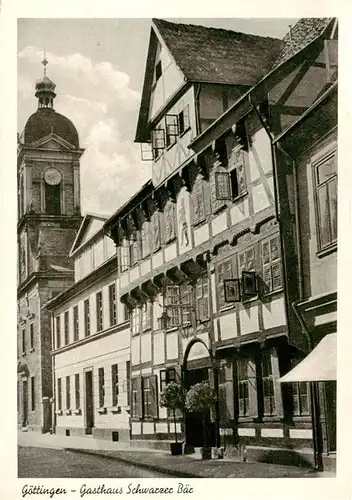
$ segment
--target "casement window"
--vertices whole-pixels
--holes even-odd
[[[66,408],[67,410],[71,409],[71,397],[70,380],[70,376],[66,376]]]
[[[35,378],[33,375],[31,378],[31,410],[34,411],[35,411]]]
[[[147,376],[142,378],[142,383],[143,405],[143,418],[155,418],[158,416],[157,395],[157,379],[155,375],[151,376]]]
[[[248,364],[248,360],[237,360],[237,378],[238,400],[238,411],[239,417],[245,417],[249,415],[249,387]]]
[[[236,256],[225,260],[217,264],[216,269],[216,278],[217,290],[218,308],[220,309],[228,304],[225,300],[225,293],[224,280],[233,278],[237,278]]]
[[[307,382],[298,382],[292,384],[293,406],[293,415],[300,416],[309,415],[308,391],[308,386]]]
[[[150,255],[150,246],[151,241],[150,234],[150,221],[145,221],[142,226],[141,231],[141,240],[142,254],[142,258],[144,258]]]
[[[162,128],[157,128],[152,131],[151,135],[153,154],[154,160],[157,160],[163,152],[165,148],[165,130]]]
[[[188,284],[183,284],[179,286],[180,294],[180,300],[181,310],[180,308],[181,316],[181,324],[185,326],[190,325],[192,321],[193,303],[193,298],[194,290],[192,286]]]
[[[298,382],[296,383],[292,383],[291,388],[292,386],[293,410],[293,416],[302,416],[309,415],[309,403],[308,382]],[[299,364],[300,360],[292,360],[292,369]]]
[[[58,316],[56,318],[56,349],[59,349],[61,346],[61,318],[62,317]]]
[[[131,404],[131,380],[130,365],[130,361],[126,361],[126,383],[127,401],[127,405],[130,406]]]
[[[146,331],[151,329],[152,327],[152,312],[153,306],[152,302],[147,302],[142,305],[141,310],[142,330],[142,331]]]
[[[142,377],[136,377],[131,379],[131,384],[132,388],[131,395],[131,418],[143,418],[142,384]]]
[[[262,242],[262,264],[263,280],[265,288],[265,292],[268,293],[281,289],[283,285],[282,266],[281,262],[280,241],[279,235],[278,234]]]
[[[212,212],[215,213],[221,209],[226,205],[225,200],[225,193],[227,193],[228,185],[228,180],[226,176],[228,175],[227,171],[221,167],[217,167],[216,169],[211,169],[209,178],[211,195],[211,204]],[[223,178],[215,175],[222,172],[227,175]],[[223,195],[218,199],[219,193],[223,193]],[[222,187],[221,182],[225,180]]]
[[[84,323],[85,337],[89,336],[90,334],[90,303],[89,298],[84,301]]]
[[[165,242],[167,243],[171,241],[176,237],[175,218],[175,203],[170,200],[168,200],[164,208],[163,218],[164,220],[164,232]]]
[[[161,370],[160,373],[160,392],[164,391],[168,383],[172,382],[176,382],[176,372],[175,368],[167,368],[169,369]]]
[[[182,111],[178,114],[178,130],[180,136],[190,128],[189,106],[190,105],[186,105]]]
[[[172,328],[182,325],[186,326],[191,324],[193,305],[193,289],[191,285],[185,284],[178,286],[177,285],[171,286],[167,286],[165,292],[165,304],[168,321],[167,322],[167,328]]]
[[[197,224],[205,220],[205,203],[204,196],[203,183],[202,176],[198,175],[193,186],[191,194],[192,218],[193,224]]]
[[[73,309],[73,325],[74,341],[78,341],[79,339],[79,321],[78,310],[78,306],[75,306]]]
[[[239,274],[242,278],[242,290],[243,298],[249,298],[257,295],[258,291],[256,273],[256,262],[255,247],[253,246],[246,249],[238,254],[238,268]]]
[[[96,295],[96,320],[97,332],[101,331],[103,328],[103,305],[102,292],[98,292]]]
[[[131,331],[132,335],[136,335],[140,333],[141,329],[141,308],[139,307],[135,307],[135,308],[131,310]]]
[[[69,311],[66,311],[64,314],[64,338],[65,344],[66,346],[69,342]]]
[[[26,331],[24,327],[22,330],[22,353],[25,354],[26,352]]]
[[[160,221],[160,213],[156,210],[155,210],[151,217],[151,229],[152,251],[154,252],[161,248],[161,242]]]
[[[322,250],[337,242],[337,175],[336,152],[334,154],[325,159],[315,166],[315,195],[317,208],[316,210],[317,218],[318,240],[318,249]]]
[[[30,350],[33,350],[34,348],[34,325],[32,322],[30,325]]]
[[[245,177],[244,168],[243,164],[233,167],[230,171],[220,170],[216,170],[214,173],[215,179],[214,177],[216,199],[224,201],[227,200],[233,200],[243,195],[247,192],[247,187]]]
[[[131,237],[129,241],[129,260],[130,266],[136,265],[140,258],[140,250],[141,242],[138,234],[136,230]]]
[[[165,302],[167,317],[168,317],[167,328],[171,328],[179,326],[180,322],[180,304],[179,287],[175,285],[173,286],[167,286],[165,292]]]
[[[117,321],[117,313],[116,292],[116,284],[114,283],[109,286],[109,316],[110,326],[116,325]]]
[[[157,82],[160,78],[162,75],[162,62],[160,60],[156,63],[155,70],[155,82]]]
[[[114,364],[111,368],[112,386],[112,406],[117,406],[118,402],[119,390],[119,379],[118,368],[118,364]]]
[[[77,374],[75,374],[75,408],[78,409],[80,408],[80,376],[77,372]]]
[[[205,275],[204,277],[199,277],[196,283],[196,301],[197,321],[201,321],[205,320],[209,318],[209,288],[208,279]]]
[[[105,399],[105,388],[104,371],[104,367],[103,369],[102,367],[98,369],[98,394],[99,408],[103,408],[104,407]]]
[[[165,116],[166,136],[166,147],[168,147],[176,143],[177,137],[179,135],[178,128],[178,115],[174,115],[170,114]]]
[[[261,362],[262,372],[263,398],[263,412],[264,416],[268,416],[275,415],[276,411],[275,395],[274,386],[274,380],[272,368],[271,357],[270,353],[263,353]]]
[[[218,378],[219,384],[219,408],[220,420],[221,426],[226,427],[231,426],[230,421],[234,419],[234,397],[233,374],[233,366],[232,361],[228,363],[224,363],[220,365]]]
[[[62,410],[62,380],[63,379],[59,378],[57,380],[57,406],[59,411]]]
[[[129,270],[128,269],[130,265],[130,252],[129,241],[125,239],[124,239],[121,247],[120,248],[120,272],[125,272],[123,271]]]

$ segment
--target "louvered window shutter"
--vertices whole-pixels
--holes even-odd
[[[157,376],[153,374],[150,378],[150,389],[151,407],[151,411],[153,418],[158,418],[158,402],[157,381]]]

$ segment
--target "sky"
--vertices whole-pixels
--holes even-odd
[[[141,162],[140,146],[134,142],[146,61],[151,23],[151,19],[43,19],[27,18],[18,20],[18,132],[21,133],[28,118],[37,108],[37,100],[34,95],[35,82],[43,73],[42,59],[45,47],[48,62],[47,74],[56,84],[55,110],[67,116],[75,125],[79,134],[81,147],[86,148],[81,160],[81,195],[82,213],[90,212],[110,215],[151,177],[152,162]],[[167,20],[177,22],[199,24],[266,36],[282,38],[298,19],[261,19],[225,18],[210,19],[180,18]]]

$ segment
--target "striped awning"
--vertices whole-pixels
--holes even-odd
[[[336,380],[337,376],[337,352],[336,354],[337,337],[336,333],[326,335],[310,353],[300,363],[284,376],[278,380],[283,383],[288,382],[300,382],[329,381]]]

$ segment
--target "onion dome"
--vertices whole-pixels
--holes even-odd
[[[35,87],[35,95],[38,99],[38,108],[36,112],[29,117],[25,126],[22,138],[24,144],[29,145],[53,133],[65,140],[76,148],[79,148],[79,139],[77,130],[71,121],[67,118],[54,110],[53,105],[53,101],[56,95],[55,91],[56,85],[46,74],[46,66],[48,62],[45,57],[42,63],[44,67],[44,76],[37,80]]]

